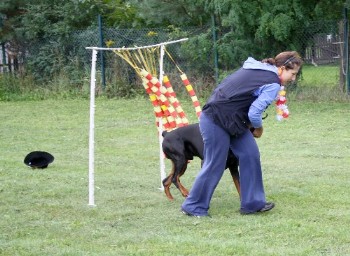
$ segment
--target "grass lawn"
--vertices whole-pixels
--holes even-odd
[[[269,117],[264,121],[264,135],[258,141],[260,148],[267,199],[276,203],[276,207],[269,213],[245,216],[239,214],[239,198],[227,170],[213,195],[210,212],[212,218],[198,219],[184,216],[179,212],[183,198],[173,186],[174,201],[170,203],[160,189],[159,160],[159,148],[152,106],[148,100],[112,100],[98,99],[96,103],[95,207],[88,206],[88,154],[89,100],[57,100],[14,102],[0,102],[0,231],[0,255],[230,255],[350,255],[350,237],[348,229],[350,225],[350,112],[349,103],[312,103],[290,102],[291,117],[284,122],[276,122],[273,107],[268,108]],[[35,150],[46,150],[55,156],[55,161],[46,169],[30,169],[23,164],[24,155]],[[201,165],[198,160],[193,160],[181,181],[189,189]],[[190,116],[191,122],[195,122],[194,111],[189,103],[183,107]],[[166,161],[167,171],[171,164]]]
[[[316,66],[310,65],[303,65],[302,70],[302,79],[300,83],[304,86],[310,87],[320,87],[324,88],[332,86],[337,86],[339,83],[340,72],[339,67],[338,65],[323,65],[315,67]]]

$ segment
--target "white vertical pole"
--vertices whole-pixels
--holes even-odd
[[[158,131],[159,139],[159,147],[160,153],[159,151],[160,163],[160,173],[161,185],[160,189],[164,191],[164,187],[162,182],[166,177],[165,169],[164,154],[162,148],[163,136],[162,138],[163,127],[162,118],[159,118],[159,127]],[[162,44],[160,48],[160,52],[159,69],[159,80],[160,86],[163,86],[163,75],[164,77],[163,69],[164,49],[164,44]]]
[[[88,206],[95,206],[94,199],[94,125],[95,103],[95,92],[96,72],[96,68],[97,50],[93,48],[92,55],[91,77],[90,86],[90,117],[89,138],[89,202]]]
[[[166,176],[165,169],[164,154],[162,148],[163,137],[162,136],[163,129],[162,128],[163,124],[161,116],[159,119],[158,140],[159,138],[159,152],[160,170],[160,190],[164,191],[164,187],[162,182],[165,178]]]

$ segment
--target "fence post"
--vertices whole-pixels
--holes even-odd
[[[100,54],[101,66],[101,74],[102,88],[104,91],[106,83],[105,82],[105,70],[104,55],[104,51],[100,51],[99,54]],[[100,46],[101,48],[104,47],[103,42],[103,34],[102,23],[102,19],[101,15],[98,15],[99,34],[100,40]]]
[[[218,59],[217,44],[216,31],[215,16],[213,15],[211,15],[212,22],[212,26],[213,42],[214,48],[213,46],[214,56],[214,63],[215,81],[217,85],[218,83]]]
[[[1,71],[4,73],[6,71],[5,68],[7,64],[6,61],[6,54],[5,50],[6,51],[5,47],[5,43],[1,43],[2,59],[2,67]]]
[[[345,50],[346,58],[346,77],[347,93],[350,94],[350,83],[349,66],[349,24],[347,12],[348,12],[347,7],[346,9],[346,14],[345,27],[346,25],[345,34],[345,40],[344,42],[346,46],[346,52]]]
[[[344,28],[344,33],[343,37],[344,43],[344,55],[343,53],[345,60],[345,83],[346,91],[349,95],[350,93],[350,85],[349,66],[349,33],[348,14],[348,9],[345,7],[343,10]]]

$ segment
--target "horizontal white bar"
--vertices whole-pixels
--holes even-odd
[[[140,47],[134,47],[128,48],[124,47],[120,48],[110,48],[92,47],[86,47],[86,49],[99,50],[113,50],[111,51],[118,50],[116,51],[123,50],[134,50],[148,48],[156,47],[160,46],[165,45],[176,43],[186,41],[188,40],[188,38],[185,38],[181,39],[173,41],[165,42],[153,45],[144,46]]]

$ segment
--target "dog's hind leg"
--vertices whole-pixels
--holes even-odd
[[[177,180],[178,188],[183,196],[186,197],[189,195],[189,191],[184,187],[180,181],[179,177],[178,175]]]
[[[240,191],[240,186],[239,177],[233,177],[233,181],[237,190],[238,193],[241,198]]]
[[[187,168],[187,159],[183,158],[179,159],[175,162],[175,168],[174,175],[172,179],[172,181],[179,190],[184,197],[187,197],[189,193],[187,189],[184,187],[180,181],[180,177],[184,174]]]
[[[240,178],[238,170],[238,165],[230,167],[229,168],[230,172],[233,179],[234,184],[239,195],[241,198],[240,189],[240,180],[239,180]]]
[[[172,169],[170,174],[162,181],[164,189],[164,191],[166,195],[169,200],[173,200],[174,199],[170,191],[170,186],[171,186],[174,173],[174,164],[172,161]]]

